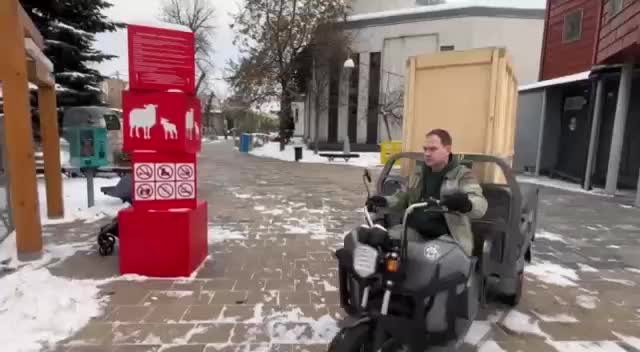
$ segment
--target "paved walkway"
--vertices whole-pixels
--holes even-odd
[[[166,352],[259,351],[326,351],[326,344],[335,333],[334,319],[342,315],[337,303],[335,263],[330,253],[341,241],[342,234],[361,219],[356,210],[364,201],[365,194],[361,179],[362,169],[316,164],[299,164],[251,157],[234,152],[228,143],[204,145],[199,165],[200,198],[209,201],[211,257],[193,280],[112,280],[99,286],[105,301],[105,311],[72,337],[47,350],[68,351],[161,351]],[[528,270],[524,301],[516,310],[508,312],[505,307],[493,307],[482,322],[475,324],[464,347],[465,351],[630,351],[640,351],[640,235],[640,211],[624,208],[607,198],[544,189],[541,202],[540,237],[535,246],[536,263]],[[84,279],[104,279],[118,275],[117,257],[101,258],[93,248],[77,252],[49,270],[55,275]],[[50,241],[92,243],[96,224],[68,224],[46,229],[57,234],[46,238]]]

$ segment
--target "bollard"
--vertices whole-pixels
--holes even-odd
[[[297,162],[302,159],[303,153],[303,147],[301,146],[297,146],[294,148],[295,152],[295,161]]]

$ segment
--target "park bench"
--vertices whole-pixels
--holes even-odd
[[[347,162],[352,158],[359,158],[359,154],[353,153],[320,153],[319,155],[322,157],[329,158],[327,159],[331,162],[336,158],[341,158],[345,160],[345,162]]]

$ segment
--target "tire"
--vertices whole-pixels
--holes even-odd
[[[328,348],[328,352],[370,352],[371,346],[369,345],[370,337],[370,324],[363,324],[354,327],[342,329],[334,338],[330,343]]]
[[[516,292],[511,295],[503,295],[501,298],[501,302],[511,307],[515,307],[520,303],[524,286],[524,272],[519,272],[517,277]]]

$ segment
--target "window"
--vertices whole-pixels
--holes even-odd
[[[577,41],[581,39],[582,25],[582,21],[583,13],[581,9],[568,14],[564,17],[563,36],[563,41],[564,43]]]
[[[608,11],[609,17],[612,17],[616,15],[621,12],[624,6],[624,0],[609,0],[608,5]]]
[[[455,50],[455,46],[453,45],[443,45],[441,46],[440,47],[440,51],[453,51]]]

